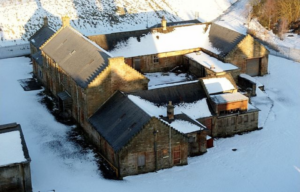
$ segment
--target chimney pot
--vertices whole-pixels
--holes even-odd
[[[44,22],[44,26],[47,27],[48,25],[48,18],[46,17],[43,18]]]
[[[63,16],[62,19],[62,27],[70,26],[70,18],[67,16]]]
[[[164,32],[167,28],[167,22],[164,16],[163,16],[161,21],[161,25],[163,29]]]
[[[173,120],[174,118],[174,106],[172,105],[172,101],[169,101],[169,103],[167,107],[167,116],[169,120]]]

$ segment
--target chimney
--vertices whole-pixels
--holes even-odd
[[[62,27],[70,26],[70,18],[67,16],[63,16],[62,19]]]
[[[169,101],[169,103],[167,107],[167,116],[169,120],[173,120],[174,118],[174,106],[172,105],[172,101]]]
[[[167,22],[164,16],[163,16],[161,21],[161,25],[163,29],[164,32],[167,28]]]
[[[46,17],[43,18],[44,22],[44,26],[47,27],[48,27],[48,18]]]

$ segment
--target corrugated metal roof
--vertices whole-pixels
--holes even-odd
[[[39,52],[34,53],[32,56],[32,57],[41,67],[43,64],[43,59],[41,53],[41,51],[37,51]]]
[[[234,49],[237,45],[237,44],[246,36],[237,32],[227,28],[214,23],[212,23],[211,26],[209,33],[209,39],[212,44],[212,46],[218,49],[221,53],[219,54],[221,57],[225,57],[230,51]]]
[[[37,48],[38,48],[42,45],[55,33],[51,28],[43,26],[41,29],[40,29],[29,39],[32,44]]]
[[[70,27],[65,27],[48,42],[42,49],[47,55],[51,58],[69,75],[74,79],[77,84],[83,88],[86,88],[91,81],[105,69],[108,65],[108,59],[110,56],[103,50],[97,46],[96,46],[81,34]]]
[[[151,118],[148,114],[141,109],[134,103],[125,95],[118,91],[88,120],[94,128],[100,133],[112,147],[116,151],[118,151],[130,141],[143,127]]]
[[[170,100],[174,104],[183,103],[181,102],[187,103],[191,103],[197,101],[206,97],[204,90],[203,90],[201,85],[197,82],[193,83],[185,84],[173,86],[161,88],[149,90],[143,90],[131,93],[130,94],[138,96],[142,98],[158,105],[163,105],[169,102]]]

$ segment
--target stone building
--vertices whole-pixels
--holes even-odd
[[[150,115],[132,101],[124,94],[120,92],[116,92],[89,120],[88,132],[90,132],[92,140],[100,150],[101,153],[114,169],[119,177],[149,172],[171,167],[175,165],[187,165],[188,147],[187,137],[166,123],[157,118]]]
[[[40,47],[43,58],[44,80],[45,86],[58,98],[60,110],[66,115],[71,116],[85,128],[87,125],[87,119],[96,112],[96,111],[115,91],[119,90],[127,92],[142,89],[147,89],[148,79],[141,74],[124,63],[124,58],[120,57],[113,57],[107,52],[92,42],[74,29],[69,24],[69,18],[63,17],[63,26]]]
[[[211,136],[216,137],[221,137],[234,135],[234,134],[258,129],[258,116],[259,110],[247,102],[250,100],[245,96],[237,91],[237,87],[232,77],[228,74],[225,75],[220,76],[201,78],[201,83],[207,96],[208,100],[212,110],[215,115],[212,129],[211,130]]]
[[[213,52],[203,47],[203,51],[208,53],[226,63],[231,63],[235,65],[240,68],[240,73],[245,73],[252,76],[263,75],[268,74],[268,57],[269,51],[261,44],[257,41],[250,35],[244,35],[232,30],[214,23],[212,23],[210,28],[209,35],[209,40],[212,46],[216,48],[219,52]]]
[[[226,65],[228,63],[237,66],[239,70],[234,69],[232,75],[237,82],[238,73],[246,73],[253,76],[266,74],[268,69],[268,50],[250,35],[245,35],[214,23],[200,23],[193,20],[184,22],[168,23],[163,17],[161,25],[157,25],[145,30],[104,34],[89,36],[89,38],[110,53],[117,56],[123,56],[126,63],[141,72],[148,72],[165,71],[181,65],[190,66],[189,59],[185,60],[192,53],[202,51],[212,56],[221,61]],[[211,70],[207,70],[205,66],[206,73],[197,74],[201,76],[210,74]]]
[[[33,73],[35,77],[43,83],[45,83],[45,81],[43,73],[43,59],[41,53],[40,47],[55,33],[49,26],[47,17],[45,17],[44,20],[44,25],[32,36],[31,36],[29,40],[33,67]]]
[[[15,123],[0,125],[0,158],[1,156],[0,163],[0,192],[32,192],[31,178],[30,163],[31,161],[22,131],[20,125]]]
[[[43,74],[38,76],[44,84],[58,100],[60,110],[66,116],[72,116],[84,129],[92,141],[99,149],[103,157],[115,171],[118,177],[122,177],[171,167],[175,165],[187,165],[187,157],[205,153],[209,147],[213,146],[213,137],[221,137],[258,129],[258,110],[250,104],[247,97],[238,92],[236,83],[241,72],[246,72],[251,75],[262,75],[267,73],[268,51],[250,36],[246,36],[214,24],[204,24],[194,21],[167,24],[166,20],[162,18],[162,23],[145,30],[108,34],[85,37],[70,26],[68,17],[63,17],[63,26],[53,34],[47,28],[47,19],[43,31],[39,30],[31,39],[32,53],[36,75]],[[154,89],[148,91],[148,80],[142,73],[146,72],[165,71],[181,65],[201,79],[196,81]],[[165,115],[154,115],[148,112],[147,107],[134,102],[131,97],[137,97],[158,106],[167,106]],[[174,112],[181,104],[189,104],[201,106],[193,111],[193,118],[190,114]]]

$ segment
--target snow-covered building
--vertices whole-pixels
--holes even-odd
[[[44,83],[45,87],[51,91],[54,96],[58,98],[60,111],[66,116],[71,116],[85,128],[88,124],[87,120],[114,92],[118,90],[126,92],[142,89],[147,89],[148,79],[144,76],[124,63],[124,58],[118,57],[113,57],[107,52],[74,29],[70,26],[68,17],[63,17],[63,26],[44,43],[40,48],[43,59],[43,65]]]
[[[216,137],[228,136],[243,132],[250,131],[258,129],[258,117],[259,109],[252,106],[249,102],[249,98],[237,91],[237,87],[232,77],[228,74],[220,76],[202,78],[200,81],[203,87],[205,92],[208,99],[209,104],[214,114],[214,120],[211,136]]]
[[[0,125],[0,192],[32,192],[31,178],[30,163],[31,161],[22,131],[20,125],[15,123]]]
[[[46,41],[39,47],[42,59],[40,70],[42,70],[44,84],[58,100],[59,108],[63,113],[73,117],[83,128],[93,142],[99,149],[103,157],[115,171],[118,177],[148,172],[179,165],[187,164],[187,156],[199,155],[205,153],[207,148],[213,146],[213,140],[210,136],[214,137],[231,135],[242,132],[257,129],[258,110],[248,104],[248,98],[237,92],[238,89],[232,76],[236,77],[244,68],[222,61],[223,56],[230,55],[232,50],[237,50],[238,42],[242,42],[247,37],[230,35],[232,41],[227,46],[222,48],[218,41],[213,41],[212,24],[188,23],[167,26],[166,20],[162,20],[161,27],[151,28],[146,30],[94,36],[87,38],[70,26],[68,17],[62,17],[63,24],[61,28],[45,41],[43,37],[39,42]],[[204,77],[200,80],[176,84],[148,90],[149,80],[141,72],[163,71],[181,65],[192,71],[191,59],[195,65],[199,65],[201,70],[205,69],[205,73],[197,76]],[[39,38],[34,36],[30,39],[33,45]]]
[[[126,63],[141,72],[155,72],[168,70],[180,65],[185,65],[188,69],[190,66],[189,61],[191,58],[194,62],[198,62],[191,53],[202,51],[210,55],[223,62],[221,68],[213,70],[214,74],[220,72],[220,69],[227,71],[231,70],[233,76],[236,81],[239,72],[246,73],[252,76],[267,74],[268,64],[268,51],[263,45],[258,42],[250,35],[245,35],[214,23],[199,23],[193,22],[187,23],[185,22],[174,25],[171,22],[169,25],[163,17],[160,25],[144,30],[123,32],[107,34],[101,34],[88,37],[95,42],[101,47],[113,55],[124,57]],[[196,74],[202,77],[210,75],[210,69],[203,73],[197,72]],[[204,58],[198,58],[202,61],[199,63],[207,69],[206,63],[202,59]],[[195,74],[195,64],[191,69]],[[232,68],[232,64],[236,66]]]

